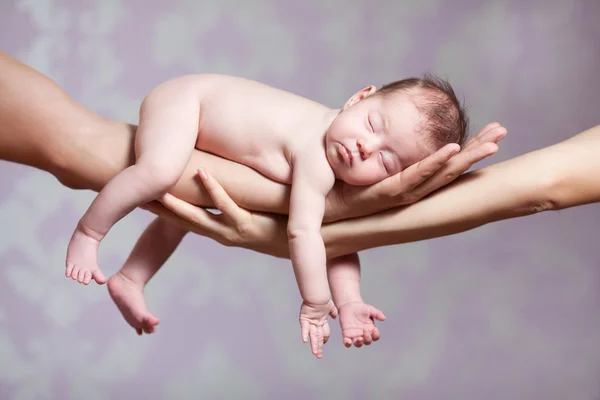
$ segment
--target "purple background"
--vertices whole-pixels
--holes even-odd
[[[600,277],[597,249],[598,207],[594,205],[497,223],[455,236],[363,252],[363,297],[386,312],[388,319],[381,327],[383,340],[371,347],[348,350],[342,346],[337,323],[323,360],[317,361],[300,341],[297,313],[300,302],[289,262],[238,249],[225,248],[205,238],[190,236],[147,289],[148,305],[162,321],[155,335],[138,338],[122,319],[103,286],[79,286],[64,279],[64,257],[70,233],[95,194],[68,190],[46,173],[0,161],[0,399],[182,399],[186,398],[335,399],[599,399],[600,395]],[[486,123],[499,120],[510,130],[498,154],[482,166],[561,141],[598,123],[600,104],[600,3],[596,0],[458,1],[313,1],[195,1],[51,0],[5,1],[0,2],[0,48],[52,78],[77,100],[100,115],[135,123],[140,100],[153,86],[171,77],[187,73],[219,72],[256,79],[337,107],[359,88],[429,71],[446,76],[468,104],[474,133]],[[151,216],[137,211],[113,229],[101,248],[100,262],[106,274],[116,272]]]

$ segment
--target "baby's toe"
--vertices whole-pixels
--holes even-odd
[[[86,271],[84,269],[80,269],[78,273],[77,278],[78,283],[83,283],[85,277]]]
[[[91,281],[91,279],[92,275],[90,271],[86,271],[84,275],[83,283],[86,285],[88,285]]]
[[[70,276],[72,280],[76,281],[78,276],[79,271],[80,271],[79,267],[75,265],[72,270]]]

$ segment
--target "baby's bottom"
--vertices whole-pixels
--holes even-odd
[[[157,218],[146,228],[120,271],[108,280],[109,293],[127,322],[141,335],[143,331],[151,334],[160,321],[148,310],[144,296],[144,288],[146,284],[167,260],[175,250],[187,232],[180,228],[161,219]]]

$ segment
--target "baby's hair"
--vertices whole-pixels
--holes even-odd
[[[434,146],[438,149],[449,143],[458,143],[462,148],[468,136],[469,123],[465,106],[460,103],[451,85],[444,79],[426,73],[423,77],[402,79],[385,85],[379,89],[378,93],[385,96],[395,93],[404,93],[413,103],[423,117],[421,122],[423,130],[427,133]]]

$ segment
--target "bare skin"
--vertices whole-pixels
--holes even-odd
[[[132,164],[135,159],[133,145],[136,127],[102,118],[79,105],[49,79],[6,54],[0,52],[0,66],[3,72],[0,76],[0,159],[21,163],[50,172],[63,184],[74,189],[99,190],[120,171]],[[380,233],[360,242],[355,239],[365,234],[356,230],[346,230],[342,222],[334,222],[391,209],[400,212],[399,206],[414,203],[452,181],[476,162],[495,153],[497,149],[496,143],[505,136],[506,130],[497,124],[487,126],[454,157],[451,152],[438,152],[419,163],[374,185],[362,187],[348,186],[338,181],[326,198],[324,214],[325,223],[321,228],[328,259],[353,252],[351,248],[364,249],[367,242],[372,248],[395,239]],[[196,214],[185,221],[155,202],[147,206],[162,217],[183,228],[212,238],[224,244],[245,246],[267,254],[288,257],[288,249],[277,240],[263,240],[271,233],[281,234],[281,222],[285,227],[290,195],[289,186],[275,182],[246,166],[195,150],[182,176],[170,192],[191,204],[210,207],[214,205],[209,193],[198,183],[197,170],[202,167],[221,183],[235,202],[249,210],[274,214],[243,214],[249,217],[242,222],[229,219],[233,225],[222,224],[230,217],[225,216],[207,226],[198,223]],[[375,217],[357,218],[352,223],[363,222],[370,232],[386,227]],[[429,228],[425,226],[422,236],[426,236]],[[260,241],[254,234],[262,234]]]
[[[153,89],[145,98],[140,109],[140,125],[136,140],[136,163],[113,178],[100,192],[77,225],[67,249],[66,275],[86,285],[94,280],[101,285],[107,281],[96,261],[99,244],[114,224],[134,209],[165,194],[179,180],[194,147],[249,166],[279,183],[291,184],[290,215],[287,231],[293,268],[303,300],[299,317],[303,342],[310,340],[313,353],[320,359],[329,315],[335,318],[337,311],[331,296],[327,274],[325,249],[320,234],[326,195],[332,188],[337,176],[347,183],[365,185],[376,183],[425,158],[433,152],[427,150],[427,136],[419,133],[419,125],[424,118],[406,95],[380,96],[374,86],[363,89],[350,98],[342,110],[332,109],[294,94],[243,78],[223,75],[189,75],[170,80]],[[170,240],[155,240],[173,234],[168,226],[158,223],[146,230],[138,245],[142,248],[165,246],[174,251]],[[137,252],[135,268],[156,271],[155,251]],[[140,304],[137,295],[128,300],[126,295],[113,296],[120,310],[128,310]],[[127,276],[130,264],[126,264],[119,274]],[[128,312],[125,319],[132,322],[132,313]],[[451,148],[458,152],[460,147],[454,143]],[[143,287],[148,281],[134,281]],[[144,322],[139,320],[134,324],[136,329]],[[182,235],[176,232],[174,240],[180,239]],[[142,310],[133,314],[142,316]]]
[[[331,256],[342,257],[357,250],[385,245],[415,241],[462,232],[494,221],[534,214],[542,211],[563,209],[600,201],[600,184],[596,176],[600,171],[600,160],[597,156],[597,150],[600,146],[600,124],[561,143],[464,175],[449,186],[410,206],[386,211],[369,217],[348,220],[324,226],[322,232],[330,234],[331,242],[326,242]],[[285,226],[285,218],[278,215],[245,210],[237,205],[213,177],[202,179],[203,185],[210,193],[216,206],[222,211],[222,215],[214,215],[172,196],[165,197],[163,204],[174,213],[163,217],[176,221],[180,218],[190,221],[202,232],[209,230],[218,240],[230,245],[262,250],[274,255],[285,257],[287,249],[284,242],[278,239],[279,233]],[[368,331],[363,331],[364,344],[369,344],[370,338],[368,332],[376,312],[361,305],[353,311],[355,323]],[[345,338],[353,324],[342,324],[345,345],[351,343]],[[339,308],[340,320],[344,319],[345,311],[343,306]],[[350,231],[357,235],[350,239],[346,233]],[[366,318],[366,312],[371,312],[371,320]],[[361,342],[354,341],[353,345],[360,346]],[[340,305],[347,300],[337,299]],[[358,273],[352,279],[358,280]]]
[[[113,300],[129,325],[133,327],[140,336],[142,332],[153,333],[160,321],[148,309],[143,292],[145,285],[150,279],[167,260],[180,243],[187,231],[158,217],[149,225],[138,240],[134,248],[120,271],[108,280],[108,290]]]
[[[546,211],[563,209],[600,202],[600,184],[596,176],[600,171],[600,160],[597,156],[597,151],[600,146],[600,124],[557,144],[463,175],[451,184],[414,204],[385,211],[366,217],[346,220],[324,225],[322,229],[329,256],[336,257],[369,248],[417,241],[459,233],[496,221],[526,216]],[[164,213],[163,217],[173,221],[189,221],[188,230],[201,232],[228,246],[238,246],[285,258],[288,253],[285,243],[278,239],[280,230],[285,226],[285,218],[275,214],[252,211],[242,208],[213,177],[201,183],[212,193],[214,202],[222,214],[214,215],[171,195],[166,196],[160,204],[149,204],[147,209],[157,212],[165,205],[172,213]]]

